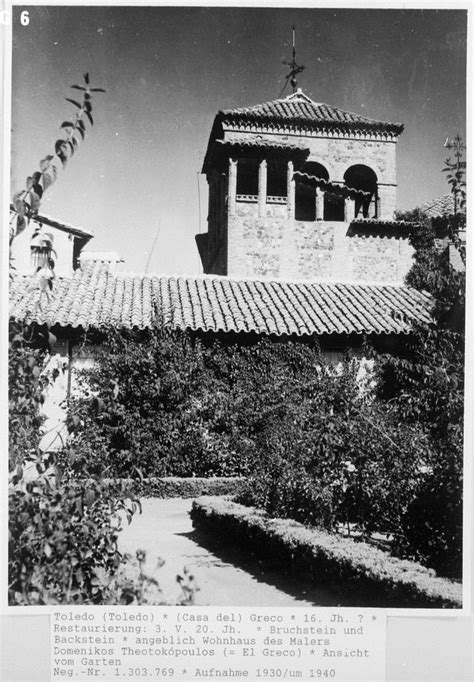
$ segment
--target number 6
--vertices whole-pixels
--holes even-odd
[[[20,19],[21,25],[26,26],[28,25],[30,21],[29,16],[29,11],[22,11],[21,14]]]

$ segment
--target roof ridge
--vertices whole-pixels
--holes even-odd
[[[284,284],[323,285],[366,286],[388,286],[398,288],[402,287],[409,288],[402,282],[397,282],[385,280],[377,280],[362,282],[356,282],[349,280],[336,280],[329,278],[320,278],[312,280],[301,278],[291,278],[270,276],[266,277],[260,276],[254,276],[240,277],[232,275],[221,275],[209,273],[201,273],[197,274],[189,273],[169,273],[126,271],[110,273],[114,278],[134,278],[151,279],[155,278],[162,279],[191,280],[214,281],[224,281],[237,283],[256,282]]]
[[[371,118],[365,115],[344,109],[339,106],[322,102],[316,102],[300,90],[284,98],[277,98],[249,106],[220,109],[218,115],[222,117],[252,117],[263,120],[304,121],[313,123],[355,127],[359,125],[365,125],[371,128],[383,127],[399,134],[403,129],[403,124]]]
[[[10,290],[10,316],[14,319],[35,320],[41,324],[100,329],[110,327],[137,329],[152,328],[161,313],[171,327],[215,333],[230,332],[303,336],[317,334],[410,333],[413,318],[429,322],[431,301],[429,296],[409,287],[393,286],[392,282],[384,285],[305,281],[299,284],[294,281],[232,278],[214,275],[180,276],[161,275],[159,280],[143,272],[137,280],[123,275],[107,275],[107,265],[97,263],[86,271],[77,270],[75,277],[62,282],[61,286],[53,289],[52,298],[41,308],[37,306],[38,291],[31,289],[23,279],[15,282]]]

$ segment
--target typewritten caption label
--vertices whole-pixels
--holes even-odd
[[[384,680],[386,619],[384,611],[365,609],[304,608],[288,609],[264,608],[134,607],[78,607],[55,609],[51,614],[51,680],[70,678],[77,680],[163,679],[186,680],[246,678],[250,680],[286,679],[351,681]]]

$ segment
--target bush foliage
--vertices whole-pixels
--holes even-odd
[[[10,603],[19,605],[36,604],[58,604],[107,603],[109,596],[108,588],[111,580],[121,563],[122,558],[117,548],[117,540],[122,521],[121,511],[130,519],[135,510],[134,504],[105,495],[99,483],[89,482],[87,486],[78,484],[51,486],[40,479],[28,485],[26,490],[16,489],[11,492],[9,502],[10,525],[9,530],[9,589]]]
[[[307,576],[319,584],[326,583],[339,592],[342,604],[348,606],[359,605],[432,608],[460,608],[462,604],[462,587],[455,582],[436,576],[434,571],[414,562],[391,557],[372,545],[318,529],[308,528],[297,522],[270,517],[260,509],[250,508],[222,498],[204,497],[194,501],[191,514],[195,527],[219,539],[219,545],[234,542],[259,558],[281,566],[299,577]]]
[[[12,471],[24,461],[25,457],[36,458],[41,437],[41,428],[45,418],[41,413],[41,407],[43,400],[44,380],[41,375],[46,350],[45,343],[38,343],[34,335],[17,323],[13,323],[10,325],[9,336],[9,470]]]
[[[67,453],[68,464],[77,476],[86,471],[97,477],[215,476],[246,475],[249,480],[242,498],[273,513],[334,530],[341,523],[355,524],[366,533],[382,530],[393,534],[401,543],[402,521],[428,458],[425,433],[401,422],[357,380],[359,361],[348,356],[336,367],[326,364],[316,344],[264,338],[244,344],[239,340],[224,341],[195,337],[180,331],[158,330],[146,335],[114,334],[95,353],[95,365],[81,374],[80,390],[72,401],[69,422],[74,434]]]
[[[432,295],[434,304],[432,325],[417,328],[399,347],[397,355],[381,357],[379,368],[378,394],[384,403],[389,403],[400,421],[426,434],[427,444],[426,474],[419,480],[403,521],[404,549],[418,559],[446,574],[460,576],[462,568],[463,454],[465,273],[452,267],[447,249],[440,248],[435,239],[445,238],[459,250],[461,260],[465,262],[465,250],[459,235],[465,224],[464,213],[431,219],[418,211],[415,216],[403,214],[402,218],[416,217],[418,225],[411,238],[415,251],[415,262],[407,277],[407,283]]]
[[[130,517],[137,509],[137,503],[116,491],[113,496],[102,484],[90,480],[85,484],[74,480],[61,482],[53,456],[41,452],[39,447],[44,419],[40,409],[44,399],[44,390],[51,378],[44,374],[44,362],[47,356],[50,337],[48,329],[34,325],[26,328],[13,321],[10,325],[9,363],[9,461],[10,479],[9,492],[8,593],[9,603],[13,605],[43,604],[116,603],[123,593],[112,579],[124,560],[117,547],[117,538],[122,520]],[[29,466],[28,476],[25,475],[25,466]]]

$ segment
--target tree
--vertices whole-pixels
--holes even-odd
[[[384,356],[380,368],[379,395],[390,404],[404,423],[417,425],[428,435],[429,446],[424,473],[404,520],[407,549],[420,559],[447,574],[460,576],[462,568],[462,479],[463,455],[465,273],[452,267],[447,249],[443,251],[436,245],[437,238],[447,237],[460,251],[461,258],[465,263],[465,254],[460,233],[465,227],[465,214],[460,210],[465,200],[465,188],[463,168],[458,155],[455,165],[448,160],[446,169],[454,198],[452,215],[430,218],[418,210],[397,216],[406,220],[417,220],[410,240],[415,251],[414,264],[406,278],[406,283],[420,290],[428,291],[433,298],[432,323],[426,326],[418,325],[411,336],[405,339],[396,357]]]

